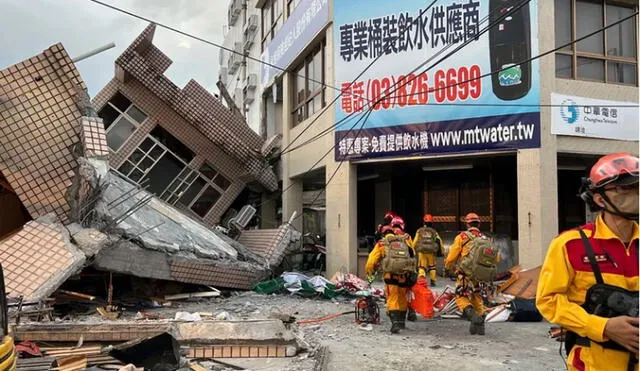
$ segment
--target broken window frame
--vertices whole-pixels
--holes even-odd
[[[199,170],[198,171],[189,166],[182,171],[169,185],[160,197],[168,203],[174,206],[179,203],[179,207],[187,209],[204,219],[222,197],[228,189],[232,183],[228,178],[223,175],[210,163],[206,161],[200,165],[199,169],[207,166],[216,173],[211,179]],[[220,194],[217,199],[208,209],[202,216],[196,212],[193,207],[205,194],[209,187],[211,187]],[[180,203],[181,199],[184,195],[198,179],[202,179],[204,184],[191,200],[186,204]],[[214,182],[220,177],[228,183],[225,189]]]
[[[100,108],[99,113],[107,106],[111,107],[113,109],[119,114],[105,130],[106,135],[108,140],[109,134],[113,130],[113,128],[118,126],[118,123],[122,117],[131,125],[134,127],[134,131],[123,141],[117,149],[113,149],[112,147],[108,145],[109,151],[113,153],[117,153],[126,143],[136,130],[144,123],[149,119],[149,115],[139,107],[132,102],[134,101],[118,90],[107,102],[104,106]],[[125,98],[129,101],[129,106],[123,111],[116,106],[116,105],[112,103],[113,99],[119,94]],[[146,116],[140,123],[128,114],[128,113],[132,108],[137,110]]]

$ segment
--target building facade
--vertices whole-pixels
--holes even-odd
[[[542,263],[549,242],[562,229],[573,227],[592,217],[576,195],[582,178],[599,155],[622,150],[638,154],[638,32],[637,1],[536,0],[522,1],[466,0],[462,2],[440,1],[430,8],[418,0],[392,4],[382,1],[305,0],[295,1],[269,0],[256,3],[261,15],[261,59],[284,69],[286,73],[264,65],[260,67],[261,121],[282,131],[282,214],[303,213],[304,193],[326,184],[324,191],[329,274],[343,267],[353,272],[367,251],[365,237],[371,235],[386,210],[394,210],[406,219],[408,232],[414,233],[424,212],[432,213],[447,242],[464,226],[461,219],[468,211],[480,214],[484,230],[511,240],[517,254],[512,258],[528,268]],[[576,43],[570,43],[605,26],[610,27]]]
[[[163,74],[173,61],[152,44],[155,26],[151,23],[115,62],[116,70],[115,76],[99,93],[93,101],[104,123],[110,155],[109,160],[111,167],[136,184],[208,225],[215,226],[247,186],[259,192],[274,192],[278,186],[276,175],[266,163],[262,150],[270,151],[263,138],[248,127],[243,117],[225,107],[216,96],[212,95],[192,79],[182,88],[177,87]]]

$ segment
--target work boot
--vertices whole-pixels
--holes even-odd
[[[476,316],[479,317],[481,322],[479,322],[476,326],[478,336],[479,335],[485,336],[485,317],[487,316]]]
[[[406,315],[407,314],[403,311],[389,311],[389,317],[391,321],[392,325],[390,330],[392,334],[397,334],[403,327],[404,329],[404,319]]]
[[[407,314],[407,320],[411,322],[415,322],[417,319],[416,313],[414,309],[409,308]]]
[[[472,306],[467,306],[464,310],[463,314],[470,322],[470,326],[469,330],[470,334],[474,335],[477,334],[477,326],[478,320],[475,318],[479,316],[477,316]]]
[[[400,324],[400,328],[405,330],[406,326],[407,311],[398,311],[398,321]]]
[[[470,323],[470,334],[473,334],[484,335],[485,330],[484,329],[484,318],[473,311],[473,312]]]

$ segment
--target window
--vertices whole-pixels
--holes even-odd
[[[325,80],[324,70],[325,66],[325,42],[323,41],[320,46],[313,51],[298,67],[294,69],[294,75],[293,100],[293,117],[294,126],[310,117],[325,106],[325,100],[324,96],[325,88],[324,84]]]
[[[146,120],[147,115],[138,108],[132,102],[118,91],[97,114],[103,119],[103,123],[107,134],[107,141],[109,148],[116,153],[137,128],[141,124]]]
[[[284,23],[284,0],[267,0],[264,5],[261,11],[262,23],[262,50],[264,51],[266,47],[275,36]]]
[[[555,56],[556,66],[556,77],[633,85],[637,85],[637,43],[636,16],[579,42],[557,51]],[[637,6],[625,5],[625,2],[606,0],[555,0],[555,40],[556,46],[560,46],[591,33],[598,29],[630,16],[637,10]]]
[[[231,184],[231,182],[217,171],[209,163],[205,162],[197,171],[187,167],[183,170],[167,189],[161,197],[171,204],[179,206],[183,208],[189,209],[201,217],[205,216]]]

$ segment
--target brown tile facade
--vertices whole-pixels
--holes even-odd
[[[232,288],[250,290],[256,282],[257,275],[255,268],[238,266],[236,267],[211,265],[210,263],[202,263],[191,261],[174,261],[170,263],[171,274],[175,280],[181,282]]]
[[[155,95],[149,93],[147,89],[135,80],[131,80],[124,84],[114,78],[94,99],[94,103],[100,108],[118,91],[127,97],[139,108],[149,116],[127,140],[117,153],[110,153],[109,162],[113,168],[117,168],[123,163],[148,135],[156,125],[160,125],[190,148],[197,155],[190,164],[192,168],[198,168],[205,160],[213,166],[232,183],[207,215],[203,218],[204,222],[212,226],[218,223],[222,215],[242,191],[245,185],[239,178],[243,169],[242,164],[232,158],[213,144],[196,129]]]
[[[109,149],[107,143],[105,130],[103,124],[102,119],[91,117],[82,117],[82,134],[81,138],[84,151],[86,157],[90,157],[107,158],[109,154]]]
[[[270,358],[283,358],[287,356],[285,346],[269,345],[254,346],[250,345],[217,345],[214,346],[190,347],[188,357],[191,358]]]
[[[71,149],[80,143],[81,112],[78,106],[86,88],[77,70],[61,44],[56,44],[40,54],[6,69],[0,72],[0,137],[2,141],[0,148],[0,169],[34,219],[53,211],[63,223],[68,220],[69,207],[64,196],[76,164]]]
[[[250,181],[258,181],[271,191],[277,189],[277,179],[272,169],[265,166],[260,151],[264,140],[250,129],[243,118],[237,116],[229,110],[214,96],[192,79],[182,90],[162,74],[172,61],[151,43],[155,29],[155,25],[149,25],[116,61],[116,77],[92,100],[99,110],[118,91],[129,98],[132,102],[148,115],[147,121],[141,124],[116,153],[111,153],[110,160],[112,167],[117,168],[138,146],[156,125],[160,125],[190,148],[196,155],[190,165],[194,169],[206,161],[233,183],[203,219],[209,225],[216,225],[224,213],[245,187],[247,173],[251,174]]]
[[[54,275],[59,271],[64,269],[73,263],[72,254],[65,248],[65,243],[60,233],[48,226],[39,223],[34,220],[25,225],[23,229],[0,243],[0,261],[3,265],[7,293],[11,297],[23,296],[28,298]]]

